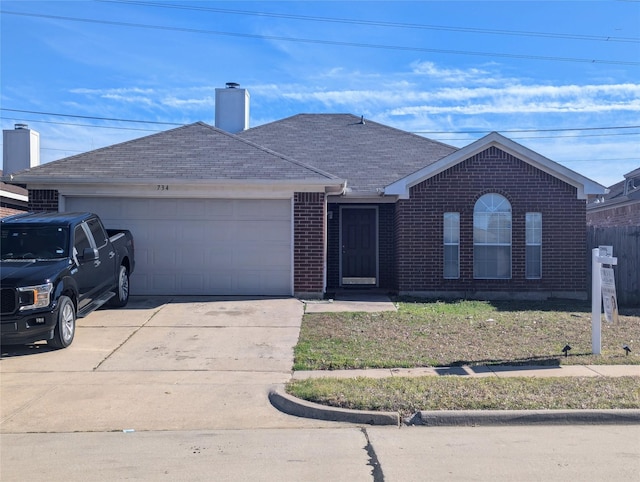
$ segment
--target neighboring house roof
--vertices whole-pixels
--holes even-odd
[[[640,168],[638,168],[624,175],[625,179],[609,187],[607,193],[597,197],[594,201],[587,204],[587,211],[600,211],[628,204],[635,204],[640,202]]]
[[[0,197],[18,200],[27,202],[28,198],[28,190],[20,186],[11,185],[4,182],[0,181]],[[0,170],[0,179],[3,175],[3,170]]]
[[[11,177],[11,182],[46,184],[96,182],[128,182],[157,180],[276,181],[302,181],[315,183],[340,184],[341,180],[331,174],[278,153],[201,122],[196,123],[73,156],[15,173]]]
[[[491,147],[496,147],[533,166],[577,188],[577,196],[581,199],[586,199],[587,195],[602,194],[607,191],[605,187],[507,138],[496,132],[492,132],[486,136],[406,177],[388,185],[385,189],[385,194],[397,195],[403,198],[408,197],[410,188],[439,173]]]
[[[305,163],[310,164],[347,180],[347,186],[352,192],[370,194],[397,180],[433,163],[458,149],[451,146],[349,114],[301,114],[239,132],[238,136]]]
[[[28,206],[28,192],[26,188],[5,183],[0,181],[0,217],[3,217],[21,212],[26,211]],[[1,179],[4,171],[0,170],[0,177]]]

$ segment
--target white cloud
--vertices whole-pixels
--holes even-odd
[[[412,73],[418,76],[425,77],[441,82],[454,83],[460,83],[473,81],[480,83],[493,83],[497,81],[490,71],[477,68],[471,68],[466,70],[462,69],[455,69],[438,67],[434,62],[426,61],[417,61],[411,64]]]

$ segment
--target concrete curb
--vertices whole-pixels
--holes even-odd
[[[269,399],[272,405],[283,413],[300,417],[329,421],[346,422],[357,424],[378,425],[400,425],[400,417],[398,413],[394,412],[365,411],[344,409],[322,405],[297,398],[285,392],[283,387],[279,386],[271,389],[269,393]]]
[[[386,412],[353,410],[327,406],[300,399],[285,392],[284,387],[280,386],[270,389],[269,400],[274,407],[284,413],[295,416],[320,420],[372,425],[444,426],[555,425],[604,424],[640,424],[640,409],[597,410],[470,410],[418,411],[413,416],[401,419],[397,412]]]
[[[613,409],[611,410],[501,410],[473,411],[469,410],[463,411],[419,411],[411,417],[403,420],[406,425],[433,426],[487,426],[510,425],[548,425],[609,424],[640,424],[640,410],[632,409]]]

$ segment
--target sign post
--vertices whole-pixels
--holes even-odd
[[[601,323],[603,299],[605,300],[605,314],[607,321],[617,321],[617,301],[615,295],[615,283],[613,275],[613,268],[602,268],[603,264],[612,266],[617,265],[617,258],[613,257],[613,250],[612,246],[602,246],[592,250],[592,350],[593,354],[601,354]]]

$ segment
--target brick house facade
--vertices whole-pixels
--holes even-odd
[[[495,295],[517,292],[530,297],[561,295],[574,296],[585,290],[585,232],[584,227],[585,201],[577,199],[575,188],[495,147],[491,147],[411,188],[410,200],[399,200],[396,211],[397,288],[401,292],[424,295],[450,295],[464,297]],[[511,253],[511,277],[507,279],[474,279],[473,259],[474,233],[474,204],[485,193],[497,193],[506,198],[512,206]],[[525,216],[528,211],[542,214],[542,278],[528,280],[525,275]],[[457,279],[444,278],[443,217],[446,212],[460,213],[460,273]]]
[[[604,187],[494,132],[460,149],[348,114],[301,114],[232,135],[200,122],[32,168],[13,179],[29,188],[29,210],[46,211],[64,209],[104,211],[114,228],[135,228],[141,255],[147,257],[137,274],[146,294],[155,294],[153,279],[169,279],[163,286],[177,286],[182,294],[292,294],[303,298],[324,296],[338,290],[363,289],[424,296],[502,298],[586,297],[586,199],[605,192]],[[200,263],[190,262],[185,254],[194,248]],[[486,200],[501,204],[494,216]],[[200,217],[190,217],[190,208],[201,211]],[[163,226],[185,226],[167,231]],[[199,285],[196,293],[190,291],[193,283]],[[181,259],[191,263],[182,269]],[[214,244],[224,237],[226,245]],[[158,214],[161,205],[170,209]]]

